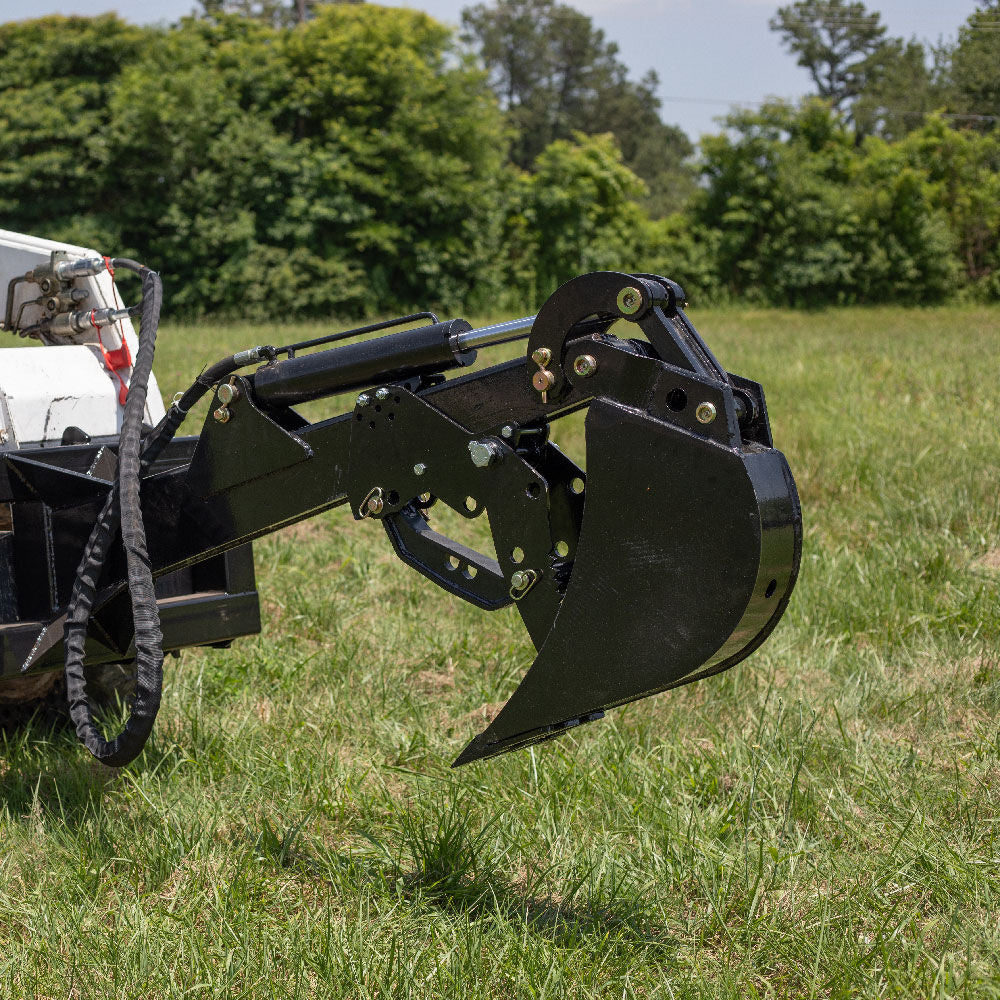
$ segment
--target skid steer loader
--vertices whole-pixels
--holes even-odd
[[[481,328],[425,312],[284,346],[254,346],[212,364],[164,411],[151,369],[162,294],[158,275],[136,262],[0,230],[0,311],[4,329],[42,346],[0,350],[0,695],[10,712],[46,696],[64,698],[81,740],[106,764],[123,765],[141,753],[159,706],[164,650],[224,644],[261,628],[250,543],[254,538],[341,504],[356,518],[380,523],[398,557],[437,586],[489,612],[514,604],[538,652],[501,712],[459,753],[456,766],[547,740],[623,704],[726,670],[750,655],[771,633],[789,602],[801,558],[801,517],[794,481],[783,455],[773,447],[762,387],[721,367],[686,315],[683,290],[664,276],[611,272],[584,274],[556,289],[535,316]],[[497,558],[473,550],[434,530],[434,504],[445,504],[466,518],[487,517]],[[580,468],[548,440],[552,422],[585,409],[586,468]],[[130,720],[114,739],[105,740],[93,719],[96,705],[115,691],[131,694]],[[358,394],[352,410],[310,423],[295,407],[346,392]],[[517,341],[525,348],[515,360],[467,373],[479,348]],[[213,397],[199,436],[176,436],[189,409],[209,393]],[[134,272],[142,281],[141,303],[128,307],[118,296],[115,272]],[[140,339],[130,323],[140,314]]]

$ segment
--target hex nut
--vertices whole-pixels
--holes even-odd
[[[388,398],[390,394],[390,390],[385,387],[381,387],[376,390],[375,395],[376,400],[383,401]]]
[[[717,415],[717,411],[714,404],[706,401],[698,404],[695,412],[696,418],[701,424],[708,424],[714,421]]]
[[[356,404],[357,408],[364,408],[371,404],[371,396],[367,393],[362,393],[357,397]]]
[[[574,362],[573,367],[574,372],[579,376],[585,378],[591,377],[597,370],[597,361],[592,355],[586,354],[577,357]]]
[[[416,463],[413,467],[413,471],[416,476],[421,476],[425,473],[427,468],[426,464],[421,462],[422,463]]]
[[[231,414],[227,407],[221,406],[215,410],[213,414],[215,420],[221,423],[225,423],[229,421]]]
[[[382,512],[384,505],[381,495],[374,495],[369,498],[367,502],[367,510],[371,515],[376,515]]]
[[[474,440],[469,443],[468,447],[473,465],[478,468],[486,468],[503,457],[503,453],[497,444],[488,440]]]
[[[543,347],[535,350],[532,354],[532,361],[536,364],[543,368],[550,362],[552,356],[551,351],[547,348]]]

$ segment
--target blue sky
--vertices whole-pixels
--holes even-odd
[[[652,67],[660,75],[664,120],[681,125],[692,137],[718,130],[713,120],[735,102],[757,103],[771,95],[793,99],[811,91],[809,77],[784,50],[766,24],[779,4],[770,0],[577,0],[572,5],[592,16],[608,37],[618,43],[622,57],[637,77]],[[881,12],[891,34],[935,42],[953,39],[960,24],[977,8],[974,0],[869,0],[867,7]],[[0,20],[13,20],[51,13],[92,15],[113,9],[136,24],[175,20],[195,8],[191,0],[63,0],[0,0]],[[393,5],[419,8],[448,23],[457,24],[466,0],[399,0]]]

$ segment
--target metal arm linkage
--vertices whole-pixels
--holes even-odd
[[[438,586],[487,610],[516,605],[538,654],[502,712],[458,757],[458,765],[550,738],[613,707],[727,669],[753,652],[779,621],[794,586],[800,558],[801,518],[794,482],[783,455],[774,450],[761,386],[723,370],[686,316],[682,289],[661,277],[601,271],[574,279],[555,291],[536,316],[475,330],[462,320],[442,322],[271,362],[221,383],[193,453],[155,468],[141,486],[150,557],[157,577],[178,571],[323,510],[347,503],[356,519],[380,520],[398,556]],[[24,490],[94,503],[103,481],[12,454],[6,461]],[[432,530],[434,502],[444,503],[465,517],[488,516],[497,558],[474,551]],[[586,408],[586,471],[548,441],[551,422]],[[473,364],[476,348],[527,338],[527,353],[517,360],[445,379],[444,372]],[[292,408],[299,402],[360,390],[352,411],[317,422],[308,422]],[[123,586],[119,560],[107,570],[94,615],[114,606]],[[58,658],[59,630],[54,627],[25,659],[36,670]],[[70,514],[64,534],[84,542]]]

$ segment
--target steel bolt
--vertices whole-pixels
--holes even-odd
[[[508,424],[503,426],[501,430],[501,434],[505,439],[509,439],[513,437],[515,429],[512,425]]]
[[[555,377],[553,373],[543,368],[536,372],[532,378],[532,385],[538,391],[544,393],[551,389],[555,382]]]
[[[532,354],[532,361],[536,364],[543,368],[550,362],[552,356],[551,351],[547,348],[543,347],[535,350]]]
[[[371,397],[366,393],[362,393],[357,397],[356,404],[357,407],[362,408],[367,407],[371,402]]]
[[[539,574],[533,569],[516,570],[511,577],[510,595],[514,600],[518,600],[526,594],[533,586],[539,578]]]
[[[217,394],[219,402],[224,406],[228,406],[232,401],[238,397],[239,391],[237,387],[228,383],[219,386]]]
[[[586,378],[591,376],[597,372],[597,361],[592,355],[586,354],[577,357],[574,362],[573,369],[578,376]]]
[[[710,402],[703,402],[697,405],[695,413],[697,420],[704,424],[708,424],[714,421],[717,415],[717,411],[715,405]]]
[[[468,447],[473,465],[478,468],[486,468],[503,457],[503,453],[497,443],[487,440],[475,440],[468,443]]]
[[[231,414],[227,407],[221,406],[214,411],[213,415],[216,421],[221,423],[225,423],[229,421]]]
[[[418,476],[422,476],[426,471],[427,467],[425,463],[418,463],[413,466],[413,470],[414,474]]]
[[[384,504],[382,497],[379,493],[370,497],[367,502],[367,511],[372,515],[377,515],[382,512]]]
[[[381,387],[376,390],[375,395],[376,400],[383,401],[388,398],[390,394],[390,390],[385,387]]]
[[[617,304],[619,309],[623,315],[632,315],[639,311],[642,304],[642,292],[637,288],[629,286],[620,291],[617,297]]]

